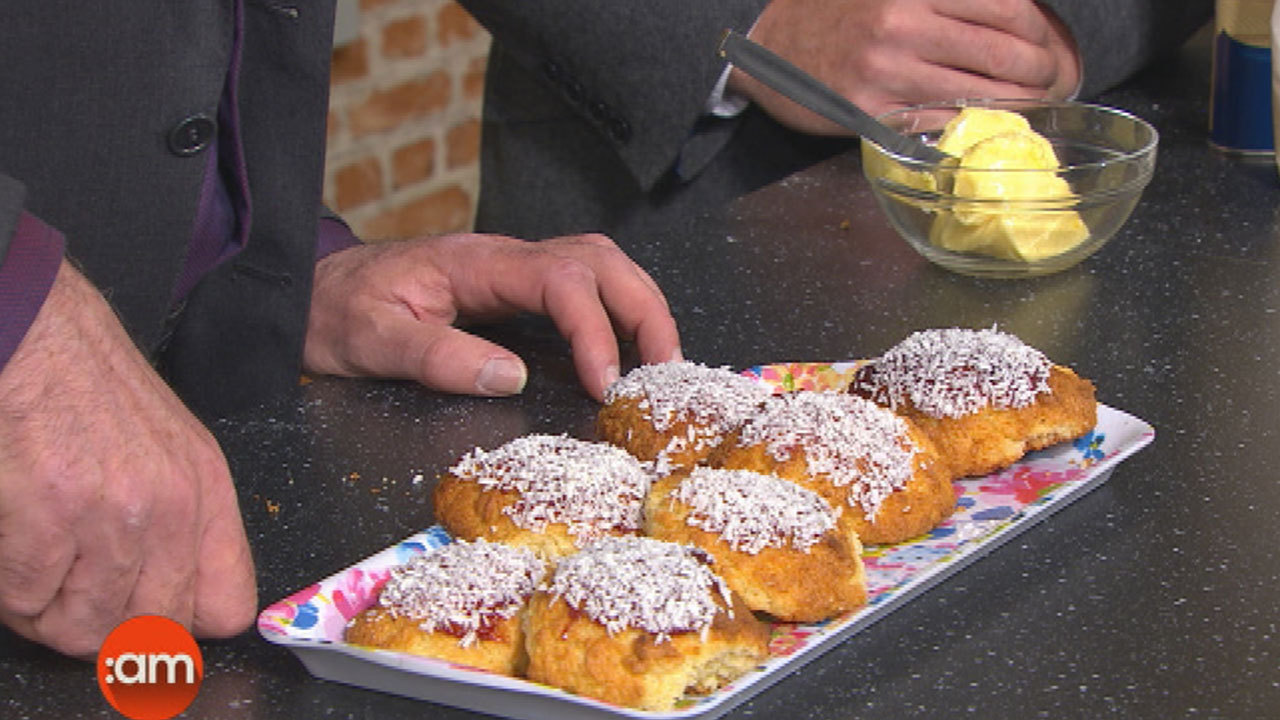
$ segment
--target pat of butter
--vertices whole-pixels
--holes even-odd
[[[973,146],[993,136],[1007,134],[1024,134],[1033,135],[1043,140],[1043,137],[1033,131],[1025,117],[1015,112],[977,107],[965,107],[947,123],[937,145],[940,150],[954,156],[961,157]]]
[[[940,213],[931,227],[930,240],[935,245],[950,250],[983,254],[1006,259],[1032,261],[1055,256],[1086,240],[1089,231],[1077,212],[1067,209],[1055,209],[1058,200],[1065,207],[1074,199],[1068,183],[1054,172],[1060,165],[1050,142],[1030,128],[1025,118],[1017,113],[969,106],[948,122],[937,147],[959,158],[952,189],[957,205],[953,211]],[[1005,202],[1040,201],[1035,211],[1011,209]]]

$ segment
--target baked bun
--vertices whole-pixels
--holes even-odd
[[[1032,451],[1083,435],[1096,425],[1097,413],[1094,385],[1066,367],[1055,365],[1043,354],[1012,335],[994,329],[976,330],[953,328],[918,331],[858,370],[849,391],[872,400],[912,420],[932,440],[957,477],[982,475],[1007,467]]]
[[[714,556],[716,571],[750,608],[786,622],[814,622],[829,619],[866,603],[866,579],[859,539],[847,524],[837,524],[841,511],[814,492],[782,478],[746,470],[726,470],[701,466],[679,472],[655,482],[645,506],[645,532],[651,537],[698,546]]]
[[[809,488],[843,510],[840,522],[849,524],[864,544],[896,543],[930,532],[955,510],[956,498],[948,467],[942,462],[930,441],[911,422],[863,398],[841,392],[798,391],[772,397],[761,412],[746,422],[712,457],[709,464],[732,469],[746,469],[780,476]]]
[[[605,535],[634,534],[641,528],[643,502],[654,477],[641,462],[622,449],[603,442],[591,442],[560,435],[534,434],[520,437],[490,451],[477,448],[465,456],[442,477],[434,492],[436,520],[455,537],[470,540],[483,539],[530,547],[546,559],[570,554],[586,543]]]
[[[723,367],[714,368],[687,361],[639,366],[606,389],[605,402],[598,415],[597,428],[601,438],[627,450],[643,460],[655,461],[661,474],[670,468],[690,466],[701,461],[722,441],[726,434],[735,429],[770,395],[770,391],[755,381]]]
[[[754,667],[766,657],[770,632],[712,570],[712,558],[699,549],[649,538],[633,536],[605,538],[560,561],[547,588],[534,594],[525,619],[526,644],[529,654],[528,679],[619,705],[646,710],[669,711],[686,692],[709,693]]]
[[[527,601],[546,576],[547,565],[528,549],[480,541],[473,543],[458,541],[415,557],[404,564],[393,568],[374,605],[353,617],[345,631],[345,641],[350,644],[414,653],[512,676],[521,675],[527,663],[521,615]]]

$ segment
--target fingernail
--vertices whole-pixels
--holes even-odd
[[[476,386],[478,391],[485,394],[498,395],[508,395],[521,393],[527,380],[527,371],[523,362],[517,359],[508,357],[495,357],[489,359],[482,368],[476,380]]]
[[[602,374],[602,388],[607,389],[620,378],[620,368],[616,365],[611,365],[606,367]]]
[[[672,353],[669,361],[674,363],[683,362],[684,359],[681,348],[677,346]]]

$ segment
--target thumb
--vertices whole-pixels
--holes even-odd
[[[518,356],[502,347],[452,326],[441,326],[432,328],[423,348],[414,378],[426,386],[441,391],[462,394],[497,396],[517,394],[522,391],[527,380],[527,367]]]
[[[232,485],[228,483],[211,494],[208,520],[200,541],[194,593],[195,599],[191,631],[198,637],[229,637],[242,631],[251,624],[257,609],[257,594],[253,560]]]

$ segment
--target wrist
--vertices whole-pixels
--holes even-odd
[[[99,373],[90,372],[96,367],[114,367],[120,365],[122,347],[137,355],[137,351],[114,312],[94,286],[65,259],[60,263],[48,293],[30,325],[0,374],[0,394],[9,408],[40,407],[53,393],[72,392],[92,393],[95,389],[91,378]]]

